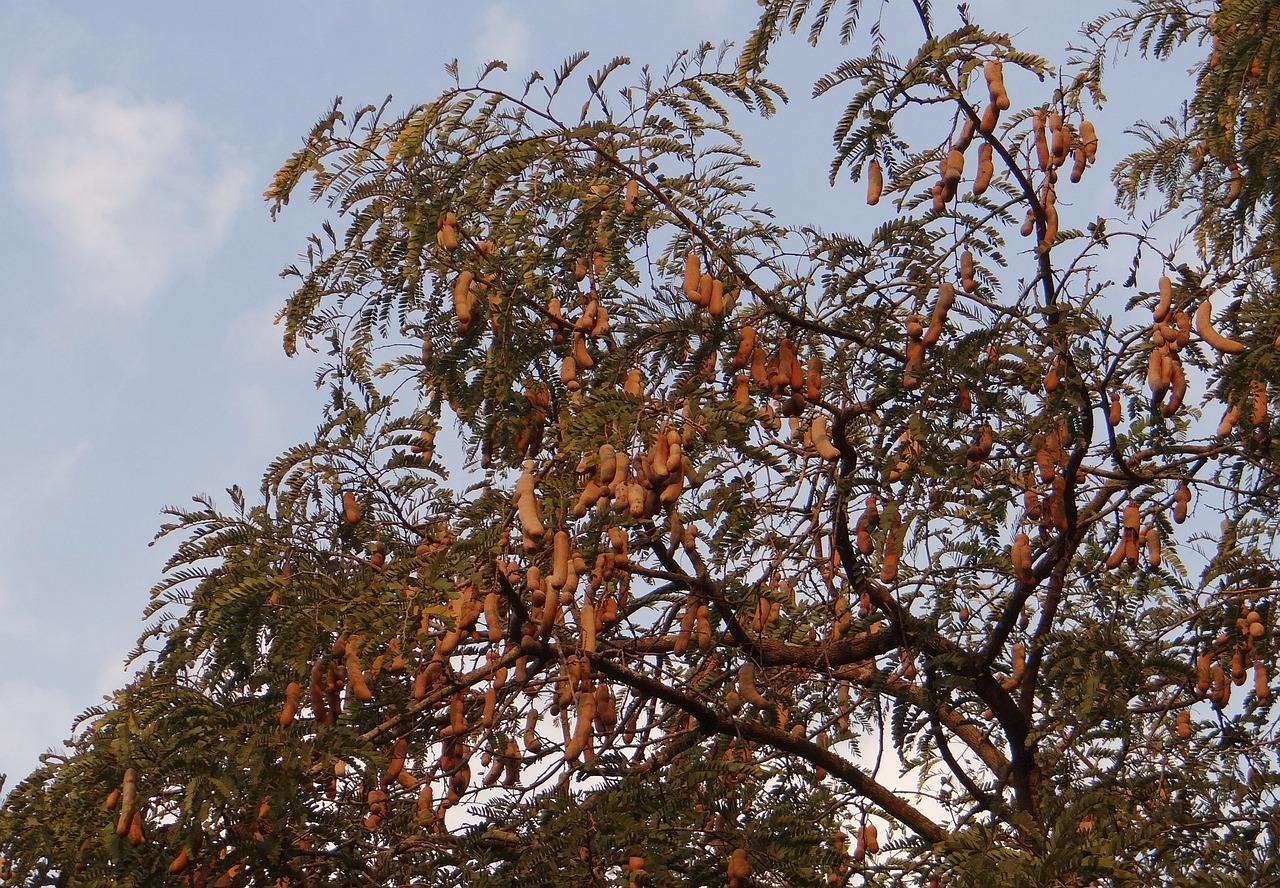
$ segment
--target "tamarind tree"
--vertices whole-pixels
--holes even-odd
[[[882,30],[858,1],[768,0],[740,49],[696,47],[660,71],[617,58],[594,70],[583,53],[512,91],[492,85],[499,61],[421,106],[332,107],[266,191],[273,213],[307,183],[335,218],[311,239],[281,317],[286,352],[311,349],[331,398],[316,436],[271,463],[255,501],[239,490],[170,513],[179,544],[147,613],[145,669],[108,703],[84,712],[68,755],[52,755],[7,797],[0,820],[5,885],[1241,885],[1278,882],[1273,629],[1280,497],[1273,415],[1280,358],[1276,225],[1280,3],[1151,0],[1091,23],[1060,64],[1017,49],[1009,35],[917,1],[914,33]],[[756,202],[752,161],[730,117],[771,114],[786,95],[769,77],[768,49],[802,29],[817,43],[836,30],[852,56],[817,82],[813,93],[843,96],[830,175],[866,180],[861,233],[784,223]],[[1180,46],[1206,47],[1182,117],[1134,127],[1143,143],[1114,170],[1118,212],[1094,219],[1072,195],[1108,173],[1093,164],[1100,136],[1088,116],[1103,100],[1103,65],[1118,48],[1164,57]],[[435,450],[447,437],[466,452],[450,464]]]

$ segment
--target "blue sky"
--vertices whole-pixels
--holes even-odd
[[[661,67],[681,48],[745,35],[758,9],[752,0],[652,0],[643,4],[564,0],[437,3],[402,0],[181,3],[17,3],[0,8],[0,260],[7,274],[0,290],[0,355],[7,369],[0,448],[0,768],[14,783],[32,768],[40,751],[61,743],[75,714],[124,682],[123,659],[140,632],[142,610],[168,548],[147,548],[164,506],[238,483],[253,491],[269,458],[310,434],[319,413],[309,357],[285,358],[272,319],[288,289],[277,273],[297,255],[321,211],[295,202],[273,224],[259,198],[274,171],[337,94],[354,103],[377,102],[390,93],[403,105],[430,98],[445,85],[444,62],[457,56],[465,72],[496,56],[511,62],[513,82],[531,67],[549,70],[573,50],[589,48],[599,63],[618,53]],[[806,102],[812,78],[841,55],[837,46],[815,53],[793,38],[774,73],[799,103],[773,123],[741,122],[761,162],[761,197],[787,220],[849,226],[849,214],[864,214],[861,185],[826,185],[831,130],[842,97]],[[1047,53],[1055,63],[1079,20],[1111,6],[983,1],[971,4],[977,18],[1021,33],[1019,45]],[[1104,122],[1169,112],[1180,90],[1154,91],[1150,67],[1108,88],[1115,104],[1099,119],[1105,165],[1120,157],[1119,131]],[[1110,188],[1100,174],[1078,199],[1092,216],[1109,208]]]

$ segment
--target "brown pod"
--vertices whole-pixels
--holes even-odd
[[[882,195],[884,186],[883,173],[879,160],[873,157],[868,164],[868,180],[867,203],[871,205],[877,205]]]
[[[964,156],[960,150],[952,148],[945,157],[942,165],[943,171],[942,177],[945,187],[954,191],[963,176]]]
[[[700,285],[701,273],[699,260],[695,251],[690,250],[685,258],[683,284],[682,289],[686,296],[692,301],[696,303],[700,295]]]
[[[966,293],[972,293],[976,291],[978,287],[975,277],[975,263],[972,251],[966,250],[961,254],[960,261],[960,274],[962,283],[962,287]]]
[[[301,686],[296,680],[290,682],[286,689],[284,706],[278,716],[278,720],[281,727],[287,727],[291,725],[298,711],[301,694]]]
[[[1189,709],[1185,709],[1180,711],[1176,719],[1175,730],[1178,737],[1184,741],[1190,739],[1194,732]]]
[[[175,857],[168,867],[168,873],[171,875],[177,875],[183,872],[187,867],[189,863],[189,853],[187,848],[183,847]]]
[[[1192,497],[1191,491],[1187,484],[1184,482],[1179,484],[1175,490],[1173,498],[1174,504],[1174,518],[1175,522],[1180,524],[1186,521],[1188,514],[1188,507]]]
[[[137,771],[132,767],[128,767],[125,772],[121,786],[120,807],[115,830],[117,835],[124,836],[129,832],[133,818],[136,812],[137,790]]]
[[[1098,140],[1093,123],[1087,120],[1082,120],[1080,128],[1080,141],[1086,157],[1089,163],[1093,163],[1096,158],[1096,153],[1098,144]]]
[[[1019,583],[1030,587],[1034,582],[1034,575],[1032,567],[1032,552],[1028,535],[1024,533],[1018,533],[1015,537],[1011,546],[1010,555],[1014,568],[1015,576]]]
[[[741,329],[738,348],[729,364],[735,369],[742,369],[748,366],[756,346],[756,333],[754,327],[747,325]]]
[[[1051,135],[1051,153],[1054,166],[1062,166],[1071,150],[1072,142],[1071,131],[1064,126],[1061,114],[1055,111],[1049,114],[1048,119],[1049,130]]]
[[[1010,100],[1004,82],[1002,63],[998,60],[993,59],[984,63],[984,75],[987,81],[990,99],[992,104],[1002,111],[1010,109]]]
[[[1159,567],[1162,562],[1162,554],[1161,541],[1158,526],[1152,525],[1146,530],[1146,542],[1148,563],[1153,567]]]
[[[1269,685],[1267,669],[1263,662],[1259,661],[1254,663],[1254,689],[1255,695],[1260,704],[1265,703],[1269,698]]]
[[[110,791],[103,804],[104,809],[108,811],[114,810],[120,801],[121,795],[121,790],[118,786]]]
[[[1046,137],[1045,126],[1045,116],[1043,110],[1037,109],[1033,112],[1032,122],[1037,163],[1039,170],[1043,172],[1048,171],[1050,164],[1050,153]]]
[[[995,103],[989,102],[984,109],[979,124],[979,131],[987,135],[991,135],[994,131],[998,123],[1000,110]]]
[[[978,148],[978,164],[973,189],[974,195],[981,195],[986,191],[992,180],[994,169],[992,144],[984,141]]]
[[[1196,671],[1197,675],[1196,692],[1200,698],[1206,697],[1211,687],[1212,677],[1212,666],[1215,658],[1211,652],[1205,651],[1198,655],[1196,661]]]
[[[1172,303],[1172,284],[1168,276],[1161,276],[1159,283],[1159,295],[1157,304],[1153,311],[1153,319],[1157,324],[1165,321],[1169,315]]]
[[[326,669],[318,656],[311,668],[309,683],[309,698],[313,716],[316,722],[326,725],[330,725],[334,722],[326,704],[325,688],[325,679]]]
[[[128,828],[126,837],[129,844],[135,847],[142,845],[145,841],[145,836],[143,830],[143,820],[141,812],[135,810],[133,814]]]
[[[347,491],[342,494],[343,514],[343,518],[346,523],[352,525],[359,523],[361,516],[361,508],[353,492]]]
[[[365,679],[363,667],[358,654],[358,640],[353,637],[347,644],[345,659],[348,683],[356,699],[362,702],[369,702],[373,701],[373,695]]]
[[[1031,235],[1035,229],[1035,218],[1033,210],[1028,209],[1025,217],[1020,229],[1021,236],[1026,237]]]
[[[1245,350],[1244,344],[1236,340],[1231,339],[1219,333],[1213,325],[1212,316],[1212,306],[1209,299],[1205,299],[1197,309],[1195,316],[1196,330],[1204,341],[1220,352],[1226,354],[1239,354]]]
[[[930,326],[922,335],[923,346],[930,347],[937,343],[941,335],[948,312],[955,299],[955,287],[948,282],[942,282],[938,288],[938,295],[931,315]],[[907,352],[910,356],[910,345]]]
[[[1080,145],[1076,145],[1072,150],[1073,163],[1070,175],[1070,181],[1073,183],[1080,183],[1087,164],[1087,159],[1085,151]]]
[[[460,332],[467,332],[471,323],[475,299],[473,286],[474,282],[474,274],[469,270],[463,270],[456,278],[452,291],[453,305]]]

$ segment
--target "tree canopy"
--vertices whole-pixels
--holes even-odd
[[[1248,886],[1280,882],[1272,633],[1280,495],[1274,427],[1280,359],[1276,194],[1280,192],[1280,2],[1149,0],[1086,24],[1054,61],[1018,49],[1010,34],[919,0],[866,9],[856,0],[763,0],[758,26],[737,44],[696,46],[661,68],[577,55],[515,90],[496,85],[497,61],[422,105],[332,106],[265,192],[273,214],[304,188],[332,214],[287,273],[296,284],[280,315],[286,353],[314,354],[329,401],[315,435],[272,462],[254,499],[239,488],[169,511],[176,552],[151,596],[136,680],[81,717],[67,753],[49,753],[0,809],[5,885],[565,885]],[[800,33],[850,54],[811,89],[842,98],[829,177],[865,182],[867,204],[848,233],[776,217],[755,189],[755,162],[731,121],[794,101],[771,77],[769,48]],[[1181,116],[1132,124],[1136,148],[1111,172],[1094,165],[1100,134],[1091,121],[1113,63],[1131,53],[1167,60],[1179,49],[1201,56]],[[1111,174],[1116,212],[1096,217],[1076,195]],[[914,15],[914,32],[879,27],[887,7]],[[435,451],[449,437],[462,445],[466,464],[448,465]]]

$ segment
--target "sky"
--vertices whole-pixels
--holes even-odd
[[[286,359],[273,318],[289,290],[278,271],[293,261],[325,214],[298,199],[272,222],[260,197],[277,167],[339,94],[358,106],[394,95],[399,108],[430,99],[447,84],[444,63],[456,57],[465,73],[496,57],[507,60],[513,85],[531,68],[549,71],[574,50],[589,49],[598,65],[617,53],[661,67],[681,48],[745,36],[758,10],[754,0],[649,0],[642,4],[594,0],[475,0],[469,3],[324,0],[85,3],[8,1],[0,9],[0,262],[0,355],[8,374],[0,399],[0,766],[11,786],[68,736],[72,718],[128,679],[123,661],[142,630],[142,613],[171,545],[147,545],[162,522],[161,508],[236,484],[255,491],[267,462],[292,443],[309,439],[320,412],[310,353]],[[836,44],[815,52],[793,37],[778,54],[775,73],[796,101],[773,122],[739,121],[760,162],[760,197],[786,220],[839,226],[864,213],[861,184],[827,185],[830,134],[844,95],[808,101],[811,81],[843,56]],[[975,0],[974,18],[1011,30],[1020,46],[1063,61],[1062,47],[1080,21],[1113,5]],[[1098,116],[1103,167],[1122,156],[1121,121],[1171,112],[1181,89],[1162,88],[1182,75],[1175,65],[1157,70],[1132,63],[1133,73],[1110,84],[1111,106]],[[1075,197],[1088,214],[1109,211],[1111,190],[1101,175]]]

